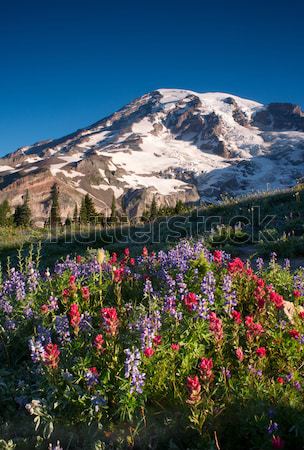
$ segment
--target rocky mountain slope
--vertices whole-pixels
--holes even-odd
[[[13,206],[21,202],[24,191],[29,190],[31,207],[36,218],[47,217],[50,205],[50,188],[55,182],[59,185],[62,216],[71,215],[76,202],[80,206],[81,198],[88,192],[93,198],[97,208],[107,214],[114,194],[120,207],[128,212],[130,216],[140,215],[156,194],[158,202],[173,206],[178,199],[186,202],[215,201],[224,193],[239,195],[253,191],[291,186],[304,175],[304,114],[299,106],[286,103],[276,103],[265,105],[225,93],[198,93],[186,90],[160,89],[139,98],[105,119],[62,138],[38,143],[18,150],[0,159],[0,201],[7,198]]]

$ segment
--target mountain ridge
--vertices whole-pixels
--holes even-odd
[[[219,92],[203,93],[179,89],[159,89],[139,97],[112,114],[87,126],[60,138],[43,141],[19,149],[0,158],[0,200],[7,198],[14,208],[20,202],[26,189],[31,193],[31,205],[35,216],[46,217],[50,207],[50,186],[55,183],[59,184],[63,218],[71,214],[76,203],[79,207],[83,195],[89,193],[93,198],[99,211],[108,215],[113,194],[117,200],[118,207],[125,210],[130,216],[140,215],[155,195],[160,204],[174,205],[178,199],[185,202],[216,201],[224,192],[233,195],[239,195],[269,186],[274,188],[294,185],[304,172],[304,114],[299,106],[288,103],[274,103],[267,105],[233,95]]]

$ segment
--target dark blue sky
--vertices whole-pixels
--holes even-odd
[[[57,137],[93,122],[114,111],[136,97],[159,87],[186,88],[199,91],[225,91],[264,102],[287,101],[304,104],[304,6],[302,0],[267,0],[243,1],[179,0],[146,1],[60,0],[0,0],[0,155],[16,148],[42,139]]]

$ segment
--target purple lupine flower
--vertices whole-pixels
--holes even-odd
[[[141,348],[143,349],[147,347],[152,347],[153,338],[159,333],[157,333],[161,326],[160,311],[156,310],[152,312],[151,311],[150,315],[141,316],[135,325],[135,328],[140,331]]]
[[[50,330],[40,325],[38,325],[37,330],[37,334],[38,338],[42,343],[45,346],[50,343],[51,343],[51,334]]]
[[[294,285],[294,289],[299,291],[301,294],[301,296],[304,296],[304,268],[300,269],[298,273],[294,275],[293,281]]]
[[[99,380],[99,374],[96,368],[94,367],[90,368],[89,368],[87,372],[85,374],[85,379],[87,383],[88,386],[91,387],[97,384]]]
[[[226,274],[223,278],[222,291],[223,289],[224,299],[225,300],[224,307],[225,311],[230,315],[231,313],[237,305],[236,293],[232,288],[232,279],[230,275]]]
[[[256,259],[256,265],[259,272],[262,272],[264,265],[265,264],[263,258],[260,257]]]
[[[176,282],[172,277],[167,271],[163,271],[162,278],[163,276],[167,292],[170,294],[171,293],[173,294],[176,284]]]
[[[150,279],[146,279],[144,287],[144,292],[147,296],[148,295],[153,293],[153,288],[152,283]]]
[[[40,276],[39,272],[36,270],[35,269],[32,264],[30,266],[29,264],[28,271],[27,284],[28,288],[31,292],[35,292],[39,284]]]
[[[286,270],[290,270],[291,264],[290,265],[290,261],[287,257],[285,260],[284,258],[283,268]]]
[[[34,315],[34,313],[32,309],[28,304],[24,309],[23,312],[25,318],[27,319],[31,319]]]
[[[18,301],[20,301],[24,299],[26,295],[26,285],[24,277],[24,275],[16,270],[15,268],[11,268],[9,276],[8,279],[3,283],[2,290],[2,295],[5,297],[10,297],[15,296]]]
[[[164,312],[166,312],[173,317],[177,316],[176,315],[176,298],[175,296],[165,295],[164,302],[162,310]]]
[[[187,288],[187,284],[184,282],[184,278],[183,274],[179,273],[176,276],[176,284],[178,292],[180,295],[184,293],[186,293],[185,292]]]
[[[178,270],[178,272],[183,274],[187,272],[189,268],[190,261],[197,259],[203,252],[207,260],[211,260],[210,252],[205,249],[201,240],[193,244],[186,240],[181,240],[177,246],[170,250],[166,253],[162,251],[158,252],[158,260],[161,265],[163,270],[167,270],[171,268],[174,268]]]
[[[31,354],[31,358],[34,363],[38,363],[44,361],[45,357],[45,352],[44,347],[40,339],[36,339],[36,341],[33,337],[29,342],[29,346]]]
[[[76,276],[77,278],[82,277],[86,279],[90,276],[96,274],[100,272],[100,266],[97,260],[95,259],[82,263],[78,264],[75,259],[71,259],[67,256],[66,260],[62,262],[57,262],[54,268],[54,273],[58,275],[62,275],[63,273],[68,272],[71,274]]]
[[[293,386],[294,386],[296,390],[300,391],[302,388],[301,383],[299,381],[295,381],[293,384]]]
[[[208,271],[204,277],[201,286],[201,291],[203,295],[204,296],[205,296],[209,304],[209,305],[213,305],[215,301],[214,293],[215,291],[216,284],[214,275],[212,271]]]
[[[4,323],[4,329],[8,331],[12,331],[16,329],[16,323],[15,321],[10,319],[6,319]]]
[[[0,295],[0,310],[1,310],[6,314],[11,314],[13,310],[13,308],[11,304],[6,300],[2,297]]]
[[[251,365],[249,365],[248,368],[249,370],[253,375],[258,377],[261,378],[263,374],[262,370],[258,369],[257,369]]]
[[[270,421],[270,422],[267,429],[268,434],[272,435],[273,434],[277,431],[279,427],[277,423],[272,421]]]
[[[69,328],[69,321],[66,315],[61,315],[63,316],[56,316],[55,321],[55,327],[59,342],[63,345],[71,340]]]
[[[82,333],[88,332],[91,328],[92,330],[92,319],[88,312],[84,312],[81,316],[79,326],[80,331],[84,332]]]
[[[133,305],[130,301],[129,303],[125,303],[125,308],[126,312],[131,312],[133,309]]]
[[[290,382],[292,380],[293,376],[293,375],[294,374],[290,373],[288,374],[287,374],[285,378],[287,382]]]
[[[281,319],[283,320],[279,320],[278,323],[275,324],[275,328],[280,328],[284,330],[286,328],[287,322],[288,321]]]
[[[231,373],[229,369],[224,367],[222,368],[222,372],[225,378],[228,380],[231,378]]]
[[[209,306],[208,300],[199,298],[198,304],[196,309],[197,315],[200,318],[206,320],[208,319],[210,311]]]
[[[142,395],[145,378],[145,373],[140,372],[139,368],[141,363],[141,355],[139,350],[136,347],[133,352],[129,349],[125,350],[126,357],[125,364],[125,378],[130,379],[130,385],[131,383],[130,392],[131,394],[135,392]]]
[[[58,310],[59,309],[58,302],[58,298],[53,296],[52,294],[49,298],[48,305],[49,310],[54,311]]]
[[[94,411],[97,413],[100,409],[102,407],[106,405],[107,403],[106,399],[105,398],[98,395],[95,395],[91,397],[91,401],[94,408]]]
[[[269,266],[272,267],[276,264],[277,260],[277,256],[276,252],[272,252],[270,256]]]

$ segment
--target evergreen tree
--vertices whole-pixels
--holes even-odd
[[[59,190],[57,184],[54,184],[51,189],[51,202],[52,202],[50,214],[50,224],[53,228],[55,226],[61,225],[61,221],[59,203]]]
[[[86,210],[86,216],[87,222],[93,223],[96,222],[97,218],[97,214],[93,200],[89,195],[90,194],[86,194],[84,201],[85,206]]]
[[[71,227],[72,221],[70,217],[68,215],[65,221],[65,226],[67,227]]]
[[[145,209],[142,214],[141,220],[145,223],[147,223],[149,220],[150,214],[149,210]]]
[[[87,211],[85,202],[85,198],[82,198],[81,204],[79,217],[80,223],[82,223],[83,224],[88,222]]]
[[[7,226],[11,224],[11,209],[8,200],[4,200],[0,205],[0,226],[2,227]]]
[[[111,206],[111,210],[110,223],[112,224],[117,222],[117,217],[116,206],[116,202],[115,195],[113,194]]]
[[[16,207],[14,215],[14,222],[16,226],[23,226],[25,227],[30,225],[31,221],[31,211],[29,205],[29,193],[27,190],[24,199],[23,204]]]
[[[76,202],[75,205],[75,206],[73,214],[73,222],[74,224],[78,223],[79,219],[78,214],[78,206]]]
[[[154,194],[152,201],[150,209],[150,220],[154,220],[157,216],[158,214],[158,210],[156,200],[156,198]]]

